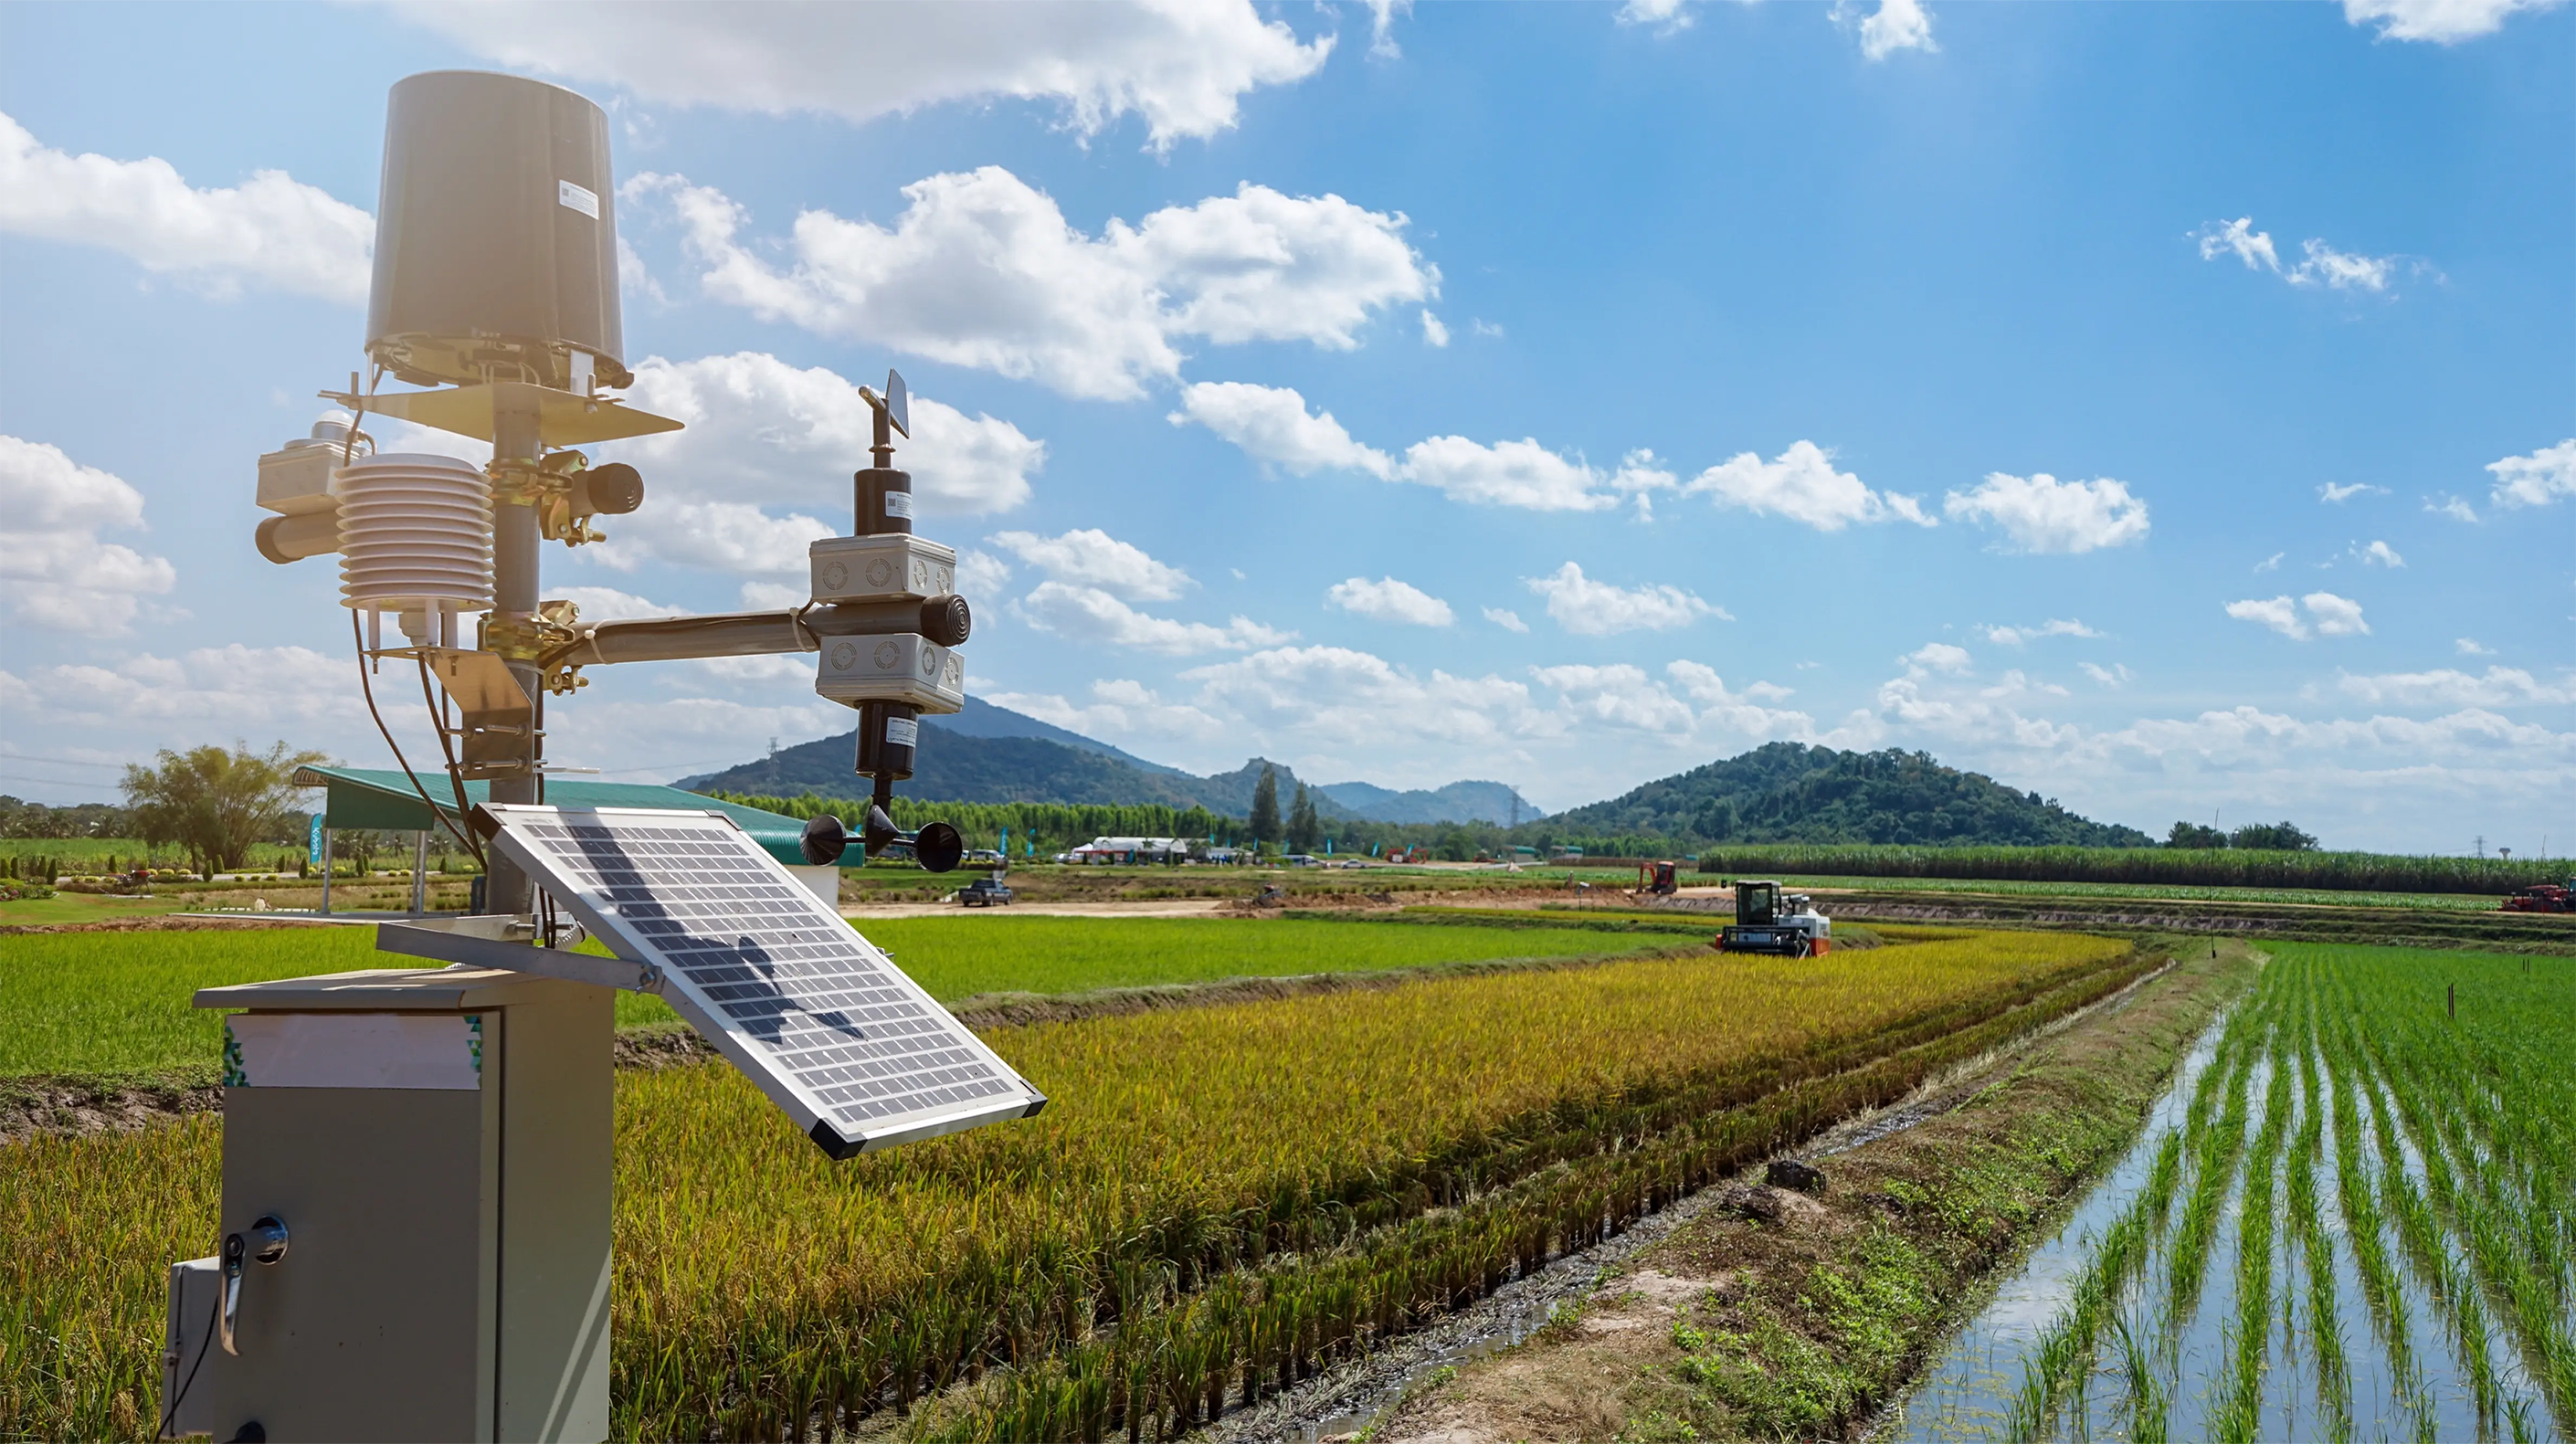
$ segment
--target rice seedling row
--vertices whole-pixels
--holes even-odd
[[[2373,948],[2284,945],[2226,1028],[2183,1120],[2155,1139],[2146,1184],[2100,1235],[2055,1317],[2023,1351],[2023,1382],[2008,1414],[2015,1439],[2122,1426],[2134,1439],[2186,1432],[2227,1439],[2401,1433],[2420,1438],[2568,1432],[2576,1413],[2576,1339],[2562,1165],[2576,1118],[2563,1060],[2576,1041],[2575,969],[2560,961]],[[2090,1411],[2080,1390],[2107,1348],[2119,1398]],[[2232,1238],[2235,1264],[2222,1293],[2203,1301],[2210,1256]],[[2197,1400],[2197,1420],[2166,1419],[2175,1402]],[[2170,1228],[2157,1224],[2172,1196]]]

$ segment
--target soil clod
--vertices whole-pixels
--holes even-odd
[[[1827,1178],[1822,1170],[1804,1161],[1793,1158],[1782,1158],[1771,1161],[1766,1169],[1766,1182],[1771,1186],[1810,1195],[1823,1195],[1827,1190]]]

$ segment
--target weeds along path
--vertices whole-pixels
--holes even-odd
[[[2252,971],[2239,947],[2212,958],[2205,948],[2186,951],[2111,1005],[2031,1040],[1962,1086],[1972,1091],[1959,1105],[1831,1154],[1808,1153],[1829,1176],[1829,1187],[1811,1197],[1730,1193],[1627,1262],[1624,1270],[1520,1344],[1431,1377],[1371,1427],[1371,1438],[1406,1444],[1494,1444],[1515,1439],[1648,1441],[1840,1438],[1866,1425],[1999,1266],[2019,1257],[2025,1240],[2139,1136],[2150,1110],[2211,1020]],[[2162,1192],[2173,1195],[2186,1162],[2179,1147],[2163,1151]]]
[[[1162,1434],[1491,1287],[1521,1267],[1586,1243],[1743,1162],[2122,985],[2146,967],[2125,943],[2064,935],[2006,934],[1793,962],[1695,957],[1640,960],[998,1030],[989,1041],[1055,1100],[1041,1117],[833,1165],[728,1068],[633,1069],[620,1076],[614,1411],[622,1438],[797,1436],[950,1390],[932,1433],[1001,1438]],[[0,1435],[138,1437],[155,1385],[163,1265],[206,1251],[218,1185],[220,1129],[202,1118],[138,1134],[38,1139],[14,1147],[0,1189]]]

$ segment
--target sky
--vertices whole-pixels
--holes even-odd
[[[544,589],[594,619],[797,605],[811,540],[847,532],[871,386],[897,367],[913,389],[918,532],[959,552],[973,694],[1201,773],[1265,755],[1312,779],[1413,787],[1492,778],[1558,810],[1774,740],[1925,751],[2110,822],[2294,820],[2334,846],[2431,853],[2576,850],[2576,7],[2488,0],[2200,5],[1634,0],[1627,4],[552,5],[0,6],[0,792],[57,803],[111,796],[121,767],[165,747],[281,741],[380,766],[332,557],[272,566],[252,546],[257,458],[307,431],[363,355],[386,89],[424,69],[505,69],[578,89],[611,117],[630,401],[687,429],[594,451],[640,467],[648,500],[592,546],[546,549]],[[549,711],[549,759],[620,780],[663,781],[850,728],[803,656],[603,667]],[[413,761],[436,748],[391,670],[378,692]],[[377,420],[380,448],[489,455],[471,441]]]

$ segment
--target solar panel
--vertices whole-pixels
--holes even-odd
[[[722,813],[495,804],[482,808],[499,826],[491,841],[625,960],[659,971],[659,993],[835,1158],[1035,1113],[1047,1100]]]

